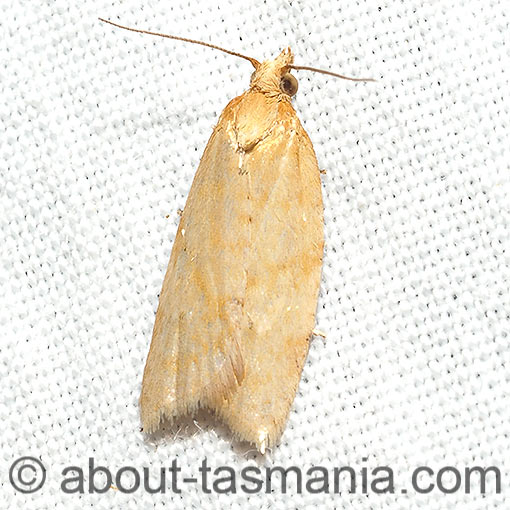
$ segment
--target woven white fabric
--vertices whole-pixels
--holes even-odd
[[[509,317],[510,311],[509,104],[509,17],[505,0],[284,2],[162,2],[50,1],[27,4],[7,0],[2,3],[0,54],[0,336],[1,508],[75,509],[230,508],[482,509],[508,508],[510,495]],[[123,31],[96,21],[98,16],[141,28],[196,38],[262,59],[273,57],[284,47],[292,46],[296,64],[311,65],[351,75],[378,78],[376,83],[357,84],[310,72],[295,72],[301,84],[294,105],[314,145],[323,175],[326,247],[316,327],[328,335],[313,341],[282,442],[264,457],[232,442],[228,431],[202,416],[163,436],[156,445],[141,434],[137,402],[158,299],[178,220],[201,155],[222,108],[247,87],[252,70],[247,62],[207,48]],[[183,476],[197,477],[204,457],[212,469],[229,465],[239,478],[245,466],[263,467],[353,467],[361,484],[363,468],[368,471],[368,493],[341,483],[342,494],[299,492],[293,481],[285,495],[277,483],[269,493],[247,494],[237,481],[237,493],[208,494],[201,483],[179,483],[180,493],[150,494],[142,488],[128,495],[115,485],[105,493],[88,494],[88,458],[116,473],[123,466],[149,470],[153,479],[176,458]],[[414,468],[427,465],[436,472],[449,464],[464,475],[458,492],[419,494],[410,485]],[[32,455],[46,466],[46,481],[40,490],[29,495],[15,489],[16,459]],[[502,474],[500,494],[491,475],[483,497],[474,476],[470,495],[465,493],[465,466],[498,466]],[[389,465],[395,472],[395,493],[377,495],[370,487],[372,469]],[[67,494],[61,486],[64,468],[74,465],[85,470],[85,494]],[[425,473],[420,479],[425,488],[436,479]],[[456,484],[451,472],[443,478],[446,488]],[[27,467],[19,485],[36,475]]]

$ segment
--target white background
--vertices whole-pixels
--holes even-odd
[[[1,432],[0,499],[4,508],[72,509],[233,508],[474,509],[507,508],[510,495],[509,316],[510,312],[509,103],[509,22],[507,1],[451,1],[227,2],[75,2],[2,2],[0,50],[0,318]],[[312,65],[351,75],[377,77],[378,83],[356,84],[313,73],[295,72],[301,84],[294,105],[313,142],[321,168],[324,194],[326,246],[317,325],[328,337],[313,342],[282,442],[263,458],[231,440],[228,431],[202,416],[167,434],[155,444],[140,433],[137,401],[157,303],[178,220],[205,144],[223,107],[248,86],[252,68],[248,62],[202,47],[126,32],[97,22],[98,16],[141,28],[201,39],[265,60],[290,45],[297,64]],[[87,470],[89,456],[114,471],[126,465],[157,471],[177,458],[185,476],[196,476],[204,456],[212,468],[229,464],[238,474],[244,466],[353,467],[358,473],[386,464],[394,469],[396,494],[346,494],[297,495],[293,484],[286,495],[277,486],[272,494],[247,495],[240,491],[227,495],[204,494],[199,486],[183,485],[181,494],[124,494],[113,489],[104,494],[66,495],[59,489],[63,467],[76,464]],[[413,469],[422,464],[434,468],[497,465],[502,472],[502,494],[496,494],[492,477],[483,498],[475,481],[473,493],[416,495],[409,483]],[[12,462],[24,454],[40,458],[48,470],[45,486],[32,496],[13,490],[7,473]]]

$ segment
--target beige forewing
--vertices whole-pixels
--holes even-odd
[[[151,346],[144,374],[141,399],[142,424],[147,431],[157,429],[162,415],[172,418],[201,406],[213,409],[241,439],[267,446],[274,443],[281,433],[296,391],[314,325],[323,250],[323,227],[320,176],[312,145],[289,102],[249,91],[229,103],[211,137],[201,161],[180,222],[160,297]],[[256,111],[256,125],[249,125],[251,111]]]

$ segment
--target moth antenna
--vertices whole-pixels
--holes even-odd
[[[377,80],[370,78],[356,78],[344,76],[337,73],[308,66],[304,66],[290,65],[289,67],[293,69],[300,70],[304,70],[316,72],[340,78],[347,80],[359,82],[374,82]]]
[[[144,34],[153,35],[200,45],[218,50],[228,54],[242,58],[249,61],[254,67],[256,70],[261,64],[255,59],[251,57],[220,47],[216,45],[193,39],[177,36],[160,33],[127,27],[102,18],[98,18],[101,22],[107,23],[116,27],[124,29],[130,31]]]

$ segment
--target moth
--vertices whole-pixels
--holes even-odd
[[[105,20],[100,20],[124,29],[208,46],[248,60],[254,67],[248,90],[228,103],[210,137],[195,176],[181,217],[159,299],[151,343],[144,371],[140,401],[142,429],[149,433],[159,429],[163,419],[171,420],[203,408],[211,410],[226,424],[237,438],[255,444],[261,453],[276,443],[281,435],[296,393],[314,325],[320,283],[324,241],[322,200],[320,174],[314,148],[291,103],[299,84],[290,69],[313,70],[356,81],[366,81],[294,64],[292,51],[287,47],[274,60],[261,61],[203,42],[125,27]]]

